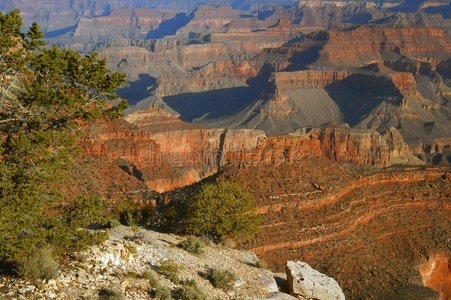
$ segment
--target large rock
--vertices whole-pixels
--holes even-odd
[[[286,268],[288,286],[291,294],[301,299],[314,299],[323,300],[345,299],[345,296],[342,290],[338,284],[334,279],[319,272],[310,267],[307,263],[296,261],[288,261]]]

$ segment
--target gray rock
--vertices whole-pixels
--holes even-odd
[[[264,298],[255,298],[252,300],[294,300],[298,299],[288,294],[280,292],[272,294],[270,297]]]
[[[243,255],[246,257],[247,261],[248,264],[253,265],[257,265],[259,261],[259,260],[256,254],[253,253],[248,251],[242,251]]]
[[[241,287],[243,284],[243,282],[239,277],[235,282],[233,286],[235,288]]]
[[[19,289],[18,292],[20,294],[25,294],[33,291],[37,288],[34,286],[26,286],[24,287]]]
[[[305,299],[332,300],[344,300],[345,296],[342,290],[338,284],[334,279],[319,272],[310,267],[307,263],[296,261],[288,261],[287,264],[286,269],[288,285],[291,295]]]
[[[279,291],[277,283],[272,273],[267,273],[259,275],[259,280],[264,290],[269,293],[278,293]]]

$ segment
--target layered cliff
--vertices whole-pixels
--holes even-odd
[[[306,71],[284,72],[280,72],[274,73],[274,82],[278,90],[281,91],[293,89],[318,88],[324,88],[328,85],[338,81],[342,80],[351,75],[351,73],[347,71],[305,70]]]
[[[244,11],[228,6],[202,5],[170,36],[144,41],[116,41],[105,43],[100,54],[111,62],[111,66],[127,73],[130,82],[120,95],[131,99],[136,109],[152,106],[164,107],[179,114],[183,120],[211,128],[245,128],[263,130],[270,135],[285,134],[304,126],[318,126],[331,122],[338,124],[346,123],[355,128],[376,130],[382,133],[393,127],[398,128],[405,140],[415,146],[441,138],[449,138],[449,111],[450,91],[447,67],[451,50],[445,16],[433,12],[428,8],[441,9],[443,3],[422,2],[417,9],[418,13],[402,13],[389,10],[406,5],[403,1],[378,3],[345,1],[313,1],[288,8],[272,6],[256,11]],[[316,26],[327,26],[329,30],[311,32]],[[348,26],[347,24],[370,23],[362,26]]]
[[[135,125],[124,121],[98,124],[89,129],[89,136],[80,142],[86,153],[98,157],[104,157],[122,167],[127,166],[128,170],[134,169],[131,175],[145,184],[152,190],[160,192],[191,184],[216,173],[225,166],[238,166],[249,167],[263,165],[277,166],[283,164],[292,164],[309,157],[324,157],[333,161],[380,167],[385,167],[397,164],[424,164],[414,156],[397,131],[393,129],[383,135],[371,130],[356,130],[340,127],[305,128],[293,134],[284,136],[267,137],[263,131],[243,129],[215,129],[193,128],[169,115],[150,111],[145,114],[138,112],[126,118]]]
[[[76,25],[70,41],[74,48],[78,43],[94,46],[99,43],[121,38],[134,39],[141,39],[146,37],[149,31],[155,28],[164,21],[174,17],[176,13],[163,11],[147,9],[124,9],[120,10],[114,10],[103,16],[93,17],[80,17]],[[82,48],[82,50],[89,51],[89,46],[86,49]]]
[[[247,86],[247,82],[249,79],[257,76],[262,67],[260,63],[249,62],[245,61],[231,61],[225,60],[211,63],[201,69],[173,75],[169,74],[162,75],[158,81],[158,86],[156,93],[162,97],[171,96],[188,93],[197,93],[228,88]]]

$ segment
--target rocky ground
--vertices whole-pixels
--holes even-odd
[[[195,280],[208,299],[256,299],[265,298],[290,299],[289,295],[279,293],[274,274],[270,271],[259,267],[259,261],[255,254],[245,251],[231,249],[223,246],[210,243],[206,246],[204,254],[195,255],[175,246],[186,238],[142,229],[135,232],[129,227],[119,226],[109,232],[110,238],[103,244],[72,256],[61,263],[60,276],[56,279],[34,282],[4,277],[0,278],[0,299],[98,299],[99,292],[102,288],[121,290],[126,299],[151,299],[149,291],[152,287],[148,279],[140,278],[142,273],[151,272],[158,281],[160,285],[173,291],[182,284],[176,284],[158,273],[158,268],[163,261],[171,260],[181,267],[177,274],[181,282],[185,280]],[[233,288],[227,291],[213,287],[209,281],[200,275],[210,268],[231,271],[236,277]]]
[[[259,210],[264,216],[264,228],[247,247],[256,253],[274,269],[283,271],[286,261],[296,259],[307,262],[316,269],[335,278],[342,287],[348,299],[383,299],[394,293],[394,299],[412,299],[413,295],[428,292],[420,290],[424,283],[418,267],[434,255],[441,254],[450,259],[450,202],[451,196],[449,168],[418,168],[363,172],[352,171],[344,166],[323,164],[315,161],[319,169],[284,166],[249,170],[230,170],[225,176],[239,182],[246,182],[246,187],[252,191],[259,203]],[[450,297],[443,288],[439,288],[445,297]],[[449,275],[444,274],[440,280],[444,282]],[[408,295],[403,298],[397,292]]]

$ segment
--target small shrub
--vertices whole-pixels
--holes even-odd
[[[92,231],[85,229],[80,230],[79,228],[75,227],[71,227],[61,227],[50,230],[49,234],[49,238],[52,242],[58,252],[59,253],[71,251],[81,251],[87,249],[89,246],[104,243],[108,239],[109,235],[107,231],[102,230]]]
[[[238,248],[237,247],[237,243],[232,239],[228,238],[226,239],[221,239],[220,244],[221,242],[221,245],[227,248],[234,249]]]
[[[204,253],[205,243],[200,239],[196,237],[190,237],[185,240],[179,243],[177,246],[182,249],[191,253],[198,255],[200,255]]]
[[[205,294],[202,292],[198,286],[196,281],[192,280],[188,280],[183,283],[183,287],[180,288],[175,291],[175,298],[183,300],[205,300],[206,298]]]
[[[141,278],[148,280],[148,282],[150,286],[148,293],[152,298],[163,300],[168,300],[172,299],[171,295],[171,291],[167,288],[162,286],[158,280],[153,272],[149,270],[147,270],[141,274]]]
[[[152,271],[148,270],[147,270],[143,272],[140,277],[143,279],[145,279],[149,282],[150,286],[154,287],[158,285],[159,285],[159,283],[156,277]]]
[[[226,290],[232,288],[236,280],[236,278],[234,274],[226,270],[210,269],[206,275],[206,277],[214,287]]]
[[[127,198],[116,207],[117,213],[121,224],[127,226],[134,226],[135,224],[135,220],[134,216],[136,212],[137,209],[135,204],[131,198]]]
[[[88,256],[85,254],[78,252],[76,252],[72,254],[71,255],[72,260],[73,260],[80,263],[86,263],[88,259]]]
[[[128,273],[127,271],[127,277],[136,279],[141,277],[139,274],[133,271],[129,271]]]
[[[58,263],[53,259],[51,250],[47,248],[39,249],[35,251],[28,256],[21,260],[18,265],[18,275],[21,277],[33,280],[40,279],[55,279],[58,275]]]
[[[127,243],[126,245],[125,243],[125,247],[131,254],[135,255],[133,254],[137,254],[138,251],[137,250],[136,246],[132,245],[134,244]]]
[[[255,262],[255,267],[262,269],[267,269],[268,267],[267,263],[264,261],[260,259],[257,259],[256,264]]]
[[[110,219],[106,225],[106,227],[111,229],[119,226],[120,225],[121,225],[120,221],[115,219],[111,219],[111,221]]]
[[[173,299],[171,293],[170,289],[166,288],[167,287],[157,286],[159,287],[154,287],[154,288],[149,290],[149,293],[150,297],[161,300],[169,300]]]
[[[128,198],[125,200],[116,207],[116,214],[121,224],[132,227],[133,231],[137,230],[137,225],[146,227],[150,227],[154,224],[156,216],[156,212],[155,208],[151,205],[144,205],[144,206],[136,204],[131,198]]]
[[[171,260],[166,260],[168,261],[163,261],[160,265],[159,269],[159,273],[161,274],[173,282],[177,284],[179,282],[178,273],[180,269],[180,266],[173,261]]]
[[[102,288],[98,293],[99,299],[102,300],[125,300],[125,297],[121,291],[113,288]]]
[[[150,284],[151,283],[152,283],[156,281],[156,279],[154,275],[151,271],[147,270],[145,271],[141,274],[141,278],[144,279],[148,280]]]
[[[177,232],[178,227],[177,214],[177,209],[173,206],[169,206],[171,207],[165,207],[161,213],[160,227],[166,231],[169,232]]]

